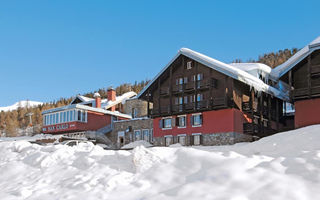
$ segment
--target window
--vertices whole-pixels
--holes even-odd
[[[195,114],[191,116],[191,123],[193,127],[201,126],[203,122],[201,121],[203,121],[202,118],[202,114]]]
[[[183,83],[183,78],[179,78],[179,85],[182,85]]]
[[[180,128],[185,128],[186,126],[186,116],[178,116],[177,119],[177,126]]]
[[[136,108],[132,108],[132,118],[136,118],[137,116],[137,109]]]
[[[187,104],[188,102],[188,96],[184,96],[184,104]]]
[[[195,101],[195,95],[188,96],[190,97],[190,103],[196,102]]]
[[[64,121],[62,122],[67,122],[66,113],[67,112],[63,112],[63,117]]]
[[[186,144],[186,135],[178,135],[178,141],[181,145],[185,146]]]
[[[135,130],[134,133],[135,141],[136,141],[141,139],[141,135],[140,137],[141,134],[141,131],[139,130]]]
[[[81,118],[82,114],[81,116],[81,112],[82,111],[78,110],[78,117],[77,121],[81,121]]]
[[[142,131],[143,135],[143,140],[144,140],[148,142],[150,141],[149,132],[149,130],[144,130]]]
[[[74,110],[71,111],[70,121],[73,121],[74,119]]]
[[[56,113],[56,124],[60,123],[59,122],[59,113]]]
[[[197,94],[197,102],[199,102],[203,100],[203,94]]]
[[[179,97],[179,103],[178,101],[179,105],[181,105],[183,104],[183,97]]]
[[[63,123],[63,112],[60,112],[60,123]]]
[[[165,136],[165,144],[166,146],[170,146],[172,143],[172,136]]]
[[[86,112],[84,111],[82,111],[82,116],[81,120],[82,122],[86,122]]]
[[[163,128],[172,128],[172,118],[166,118],[164,119],[163,120]]]
[[[52,124],[55,124],[56,122],[56,115],[54,114],[52,114],[53,118],[53,120]]]
[[[69,118],[70,114],[68,110],[66,113],[66,121],[69,122]]]
[[[53,117],[51,113],[50,115],[50,125],[54,124],[53,123]]]
[[[184,84],[188,83],[188,77],[184,77]]]
[[[199,81],[203,79],[203,74],[197,74],[197,81]]]

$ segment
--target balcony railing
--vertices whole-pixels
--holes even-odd
[[[227,107],[226,99],[223,97],[221,98],[215,98],[212,100],[204,100],[196,102],[189,103],[183,104],[176,104],[172,105],[172,110],[170,110],[170,105],[162,106],[161,105],[160,111],[156,105],[151,111],[150,109],[150,113],[154,116],[171,114],[184,113],[186,112],[199,111],[214,109],[222,108]]]

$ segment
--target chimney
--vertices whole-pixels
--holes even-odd
[[[116,99],[116,92],[113,88],[109,87],[111,88],[108,88],[107,93],[107,97],[108,101],[115,101]],[[115,106],[113,106],[109,109],[111,109],[111,111],[115,111]]]
[[[99,93],[97,92],[95,93],[94,94],[95,101],[96,107],[97,108],[101,108],[101,97]]]

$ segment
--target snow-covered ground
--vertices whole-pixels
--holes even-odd
[[[118,151],[104,150],[98,146],[85,146],[71,147],[59,145],[53,146],[41,146],[24,141],[0,141],[0,196],[2,200],[23,199],[45,199],[88,199],[92,200],[103,199],[122,199],[126,200],[137,199],[167,200],[174,199],[220,199],[243,200],[250,199],[254,200],[283,199],[298,200],[311,199],[320,199],[320,125],[303,128],[295,131],[277,134],[253,143],[244,143],[231,146],[207,147],[183,147],[179,146],[146,148],[140,145],[131,151],[122,150]]]
[[[17,102],[14,104],[10,106],[2,107],[0,107],[0,112],[2,111],[6,112],[9,111],[16,110],[20,107],[35,107],[39,105],[41,105],[44,103],[35,101],[31,101],[25,100],[27,101],[21,101]]]

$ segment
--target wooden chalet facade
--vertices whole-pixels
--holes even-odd
[[[234,66],[223,63],[188,49],[182,48],[174,58],[149,84],[137,97],[153,103],[153,109],[148,109],[148,115],[153,118],[154,144],[162,146],[177,143],[184,145],[210,145],[231,144],[243,141],[251,141],[253,137],[263,137],[274,133],[286,126],[282,119],[283,115],[283,96],[275,96],[280,93],[276,88],[272,88],[256,77]]]
[[[290,99],[293,104],[294,102],[295,110],[295,128],[297,128],[320,123],[320,55],[320,36],[318,38],[302,49],[284,63],[272,70],[271,74],[274,81],[279,82],[283,82],[289,85],[290,91]]]

